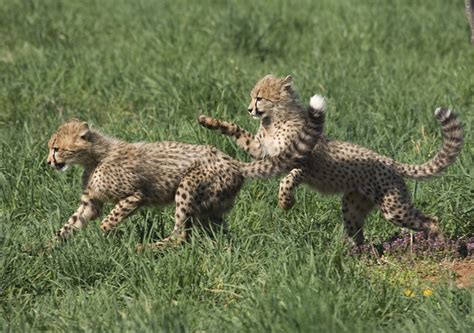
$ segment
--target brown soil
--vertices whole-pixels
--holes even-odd
[[[463,260],[457,260],[449,262],[445,262],[441,264],[441,268],[438,272],[425,276],[423,279],[432,282],[454,282],[455,286],[459,288],[474,289],[474,259],[465,259]]]
[[[455,274],[455,283],[458,288],[470,288],[468,289],[474,288],[474,258],[469,260],[455,261],[447,264],[447,268]]]

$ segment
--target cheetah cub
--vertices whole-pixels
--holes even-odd
[[[99,217],[104,202],[112,202],[116,204],[112,211],[102,220],[100,228],[105,232],[109,232],[139,207],[145,205],[165,205],[175,201],[175,226],[172,234],[164,240],[155,244],[158,247],[170,242],[178,244],[187,239],[194,218],[205,228],[212,226],[225,227],[224,214],[230,210],[245,178],[269,178],[296,166],[307,156],[319,137],[314,123],[318,121],[319,111],[315,110],[308,118],[307,129],[296,137],[291,149],[284,154],[252,163],[243,163],[235,160],[211,146],[198,145],[167,141],[152,143],[129,143],[108,137],[95,130],[89,128],[87,123],[74,119],[65,123],[53,134],[48,143],[49,151],[47,162],[58,171],[64,171],[71,165],[77,164],[84,167],[82,182],[83,191],[80,206],[63,227],[57,232],[55,240],[63,240],[85,226],[89,220]]]
[[[201,125],[212,130],[219,130],[225,135],[233,137],[238,145],[250,154],[252,158],[258,160],[271,156],[275,156],[291,152],[294,140],[300,133],[305,131],[307,114],[314,115],[317,111],[317,115],[312,118],[315,126],[313,130],[319,137],[322,133],[324,125],[326,108],[324,98],[317,95],[311,96],[309,108],[302,106],[295,91],[292,87],[292,77],[288,75],[284,78],[277,78],[272,75],[268,75],[261,79],[251,92],[251,102],[248,108],[249,114],[260,121],[260,126],[258,132],[255,136],[249,132],[232,123],[201,115],[198,120]],[[288,207],[294,204],[294,196],[291,190],[281,186],[280,202]],[[296,168],[291,170],[289,175],[296,179],[302,176],[302,169]]]
[[[305,165],[301,168],[295,169],[280,182],[279,205],[284,209],[290,209],[294,203],[293,190],[302,182],[323,193],[342,193],[342,213],[347,234],[358,246],[364,242],[363,225],[366,217],[375,206],[381,210],[385,218],[396,225],[442,237],[437,218],[426,215],[412,205],[403,177],[422,180],[439,174],[455,161],[463,146],[463,131],[457,116],[447,108],[437,108],[434,115],[442,126],[444,141],[440,151],[430,160],[420,165],[404,164],[352,143],[328,139],[323,134],[313,149]],[[230,126],[223,122],[219,122],[221,132],[234,138],[241,147],[257,158],[274,153],[281,142],[281,136],[277,136],[276,124],[280,124],[279,132],[285,132],[280,127],[287,128],[294,124],[284,119],[294,119],[296,110],[300,109],[296,93],[289,87],[282,95],[281,80],[269,75],[259,81],[251,93],[252,100],[248,110],[251,115],[260,119],[260,128],[256,138],[248,134],[248,140],[241,140],[243,130],[234,125]]]

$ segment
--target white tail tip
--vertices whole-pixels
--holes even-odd
[[[318,110],[325,110],[326,104],[325,100],[322,96],[318,95],[315,95],[310,98],[310,105],[313,109]]]
[[[450,117],[451,115],[451,110],[446,108],[438,107],[435,111],[435,116],[439,119],[446,119]]]

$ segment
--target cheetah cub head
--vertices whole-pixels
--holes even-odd
[[[90,151],[92,147],[91,136],[91,132],[87,123],[76,119],[73,119],[60,126],[56,133],[52,135],[48,143],[49,153],[47,159],[47,163],[59,171],[66,171],[70,165],[77,164],[86,165],[90,157]]]
[[[298,98],[296,93],[292,86],[292,77],[288,75],[284,78],[278,78],[270,74],[265,76],[259,81],[257,83],[251,92],[251,101],[248,107],[248,111],[250,115],[257,119],[261,119],[267,116],[270,117],[280,109],[285,110],[294,109],[293,105],[297,104]]]

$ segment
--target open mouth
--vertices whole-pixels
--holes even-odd
[[[265,112],[259,111],[258,109],[254,111],[256,112],[254,114],[253,116],[252,114],[253,118],[257,119],[262,117],[264,113]]]

